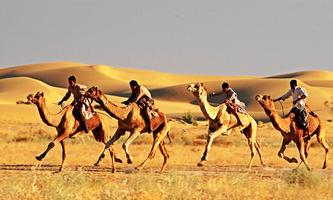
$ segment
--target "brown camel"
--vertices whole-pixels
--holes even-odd
[[[309,171],[311,169],[306,159],[308,155],[308,153],[310,146],[310,142],[307,140],[303,140],[303,130],[297,128],[295,120],[295,116],[293,113],[288,116],[290,117],[281,118],[275,108],[273,100],[270,96],[264,95],[257,95],[256,99],[263,108],[265,112],[268,116],[273,124],[274,128],[281,132],[283,139],[281,147],[277,155],[290,163],[294,162],[296,163],[298,162],[296,158],[290,158],[283,154],[287,146],[292,140],[296,145],[299,152],[301,161],[297,168],[298,168],[303,161]],[[317,115],[310,111],[308,117],[308,128],[310,136],[317,135],[317,140],[322,146],[325,150],[325,158],[323,166],[324,170],[327,166],[327,161],[328,157],[329,147],[325,139],[326,130],[325,129],[325,124],[320,119]]]
[[[122,146],[125,151],[128,163],[131,164],[133,161],[132,157],[129,153],[128,148],[132,141],[138,136],[143,133],[147,132],[147,129],[145,121],[143,117],[144,115],[143,111],[139,107],[136,103],[132,103],[125,107],[120,107],[109,101],[103,92],[96,87],[91,87],[85,94],[85,96],[92,99],[102,106],[103,109],[112,117],[118,120],[118,128],[112,138],[107,142],[104,150],[101,155],[101,157],[105,157],[105,151],[111,147],[126,131],[131,132],[129,136]],[[163,164],[161,168],[161,173],[164,169],[166,164],[169,157],[164,142],[165,137],[168,133],[170,129],[166,116],[162,112],[158,111],[158,117],[154,117],[151,119],[151,123],[153,134],[154,141],[150,152],[148,156],[137,168],[138,169],[144,166],[146,162],[154,157],[158,146],[164,158]]]
[[[260,146],[256,138],[257,125],[254,119],[249,115],[245,113],[243,114],[239,114],[243,124],[243,126],[239,126],[236,116],[229,110],[230,108],[224,103],[216,107],[210,105],[207,99],[207,92],[202,83],[198,83],[194,84],[190,84],[187,89],[198,99],[199,105],[204,116],[208,119],[209,123],[208,135],[206,147],[200,162],[199,161],[198,166],[203,166],[207,161],[208,153],[211,147],[213,141],[217,136],[222,135],[229,135],[231,131],[238,129],[238,130],[243,132],[247,139],[251,152],[251,158],[248,167],[251,168],[256,149],[259,155],[261,163],[264,167],[265,164],[262,158]]]
[[[55,114],[51,114],[47,108],[45,98],[43,92],[37,92],[35,96],[30,95],[27,97],[30,102],[35,103],[37,107],[41,118],[44,123],[51,127],[55,127],[58,133],[54,140],[50,143],[45,151],[40,155],[35,158],[40,161],[41,161],[52,148],[59,142],[60,142],[62,149],[62,163],[59,172],[63,169],[66,156],[65,148],[65,144],[64,140],[75,135],[83,130],[79,123],[79,121],[74,118],[73,111],[74,107],[70,105],[65,106],[59,113]],[[107,121],[108,116],[96,113],[92,118],[86,121],[87,128],[93,132],[94,137],[96,141],[106,144],[111,135],[110,134],[110,127]],[[121,160],[115,157],[114,152],[110,148],[110,154],[113,161],[121,162]],[[99,160],[95,164],[97,167],[100,163],[102,159],[97,159]]]

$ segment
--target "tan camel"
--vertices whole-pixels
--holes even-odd
[[[122,146],[125,151],[128,163],[131,164],[133,161],[132,157],[129,153],[128,148],[132,141],[141,134],[147,132],[146,124],[143,116],[143,112],[136,103],[132,103],[125,107],[120,107],[109,101],[103,92],[96,87],[91,87],[85,94],[85,96],[92,99],[102,106],[103,109],[112,117],[118,120],[118,128],[113,136],[107,143],[104,150],[101,155],[101,157],[105,157],[105,151],[111,147],[126,131],[131,132],[129,136]],[[153,134],[154,141],[150,152],[147,158],[137,167],[138,169],[144,166],[146,162],[154,157],[158,146],[164,158],[163,164],[161,168],[161,173],[165,168],[165,166],[169,157],[164,142],[165,137],[168,133],[170,129],[166,116],[162,112],[158,111],[158,117],[152,117],[151,123]]]
[[[295,122],[293,113],[286,118],[281,118],[275,108],[273,100],[267,95],[257,95],[256,99],[263,108],[266,114],[270,119],[275,129],[281,132],[283,139],[281,147],[277,155],[290,163],[294,162],[296,163],[298,162],[296,158],[290,158],[284,155],[285,150],[287,145],[292,141],[296,144],[299,152],[301,161],[297,168],[298,168],[303,161],[309,171],[311,169],[306,159],[308,155],[308,153],[310,146],[310,142],[307,140],[303,141],[303,130],[298,129]],[[328,157],[329,147],[325,139],[326,132],[325,128],[325,124],[320,119],[317,115],[310,111],[308,117],[308,128],[310,136],[317,135],[317,140],[322,146],[325,150],[325,158],[323,166],[324,170],[327,166],[327,161]]]
[[[248,167],[251,168],[253,161],[256,149],[259,155],[261,163],[264,167],[265,164],[261,155],[261,149],[256,137],[257,125],[254,119],[249,115],[245,113],[243,114],[239,114],[241,119],[244,126],[239,126],[237,119],[234,114],[231,113],[227,105],[224,103],[217,107],[211,106],[207,100],[207,92],[202,83],[198,83],[194,84],[190,84],[187,89],[198,99],[199,105],[204,116],[208,119],[209,123],[208,135],[206,147],[200,162],[199,161],[198,166],[203,166],[207,161],[208,153],[211,147],[213,141],[217,136],[222,135],[229,135],[231,131],[238,129],[238,130],[243,132],[247,139],[251,152],[251,158]]]
[[[66,157],[65,144],[64,140],[75,135],[83,130],[79,123],[79,121],[74,118],[73,111],[74,107],[70,105],[63,108],[59,113],[55,114],[51,114],[47,108],[45,98],[43,92],[37,92],[35,96],[30,95],[27,97],[30,102],[35,103],[37,107],[41,118],[44,123],[51,127],[55,127],[58,133],[54,140],[50,143],[45,151],[40,155],[35,158],[40,161],[41,161],[54,146],[59,142],[60,142],[62,149],[62,162],[59,171],[63,169]],[[86,121],[87,128],[92,131],[96,141],[106,144],[111,135],[110,134],[110,127],[108,121],[108,116],[96,113],[92,118]],[[110,148],[110,155],[113,161],[122,162],[121,160],[115,157],[114,152]],[[102,160],[99,158],[95,165],[98,166]]]

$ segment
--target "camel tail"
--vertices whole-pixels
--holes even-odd
[[[310,107],[306,104],[307,105],[305,105],[308,110],[309,110],[309,114],[313,116],[314,117],[318,118],[320,120],[319,116],[313,111],[312,111]]]
[[[108,118],[111,120],[113,120],[113,118],[106,114],[98,111],[95,111],[97,114],[106,116]]]
[[[170,143],[172,143],[171,136],[170,138],[169,132],[168,130],[167,135]]]

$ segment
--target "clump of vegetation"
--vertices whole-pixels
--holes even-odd
[[[193,117],[191,112],[189,111],[185,113],[184,112],[184,116],[182,116],[182,120],[186,122],[187,123],[191,124],[195,122],[194,118]]]
[[[322,179],[321,175],[315,172],[311,171],[310,172],[304,169],[299,169],[301,170],[295,170],[291,172],[293,173],[289,173],[283,177],[288,184],[291,184],[304,187],[315,187],[319,186]]]

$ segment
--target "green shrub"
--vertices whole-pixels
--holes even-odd
[[[187,123],[192,124],[194,121],[193,117],[190,111],[189,111],[185,113],[184,112],[184,116],[182,116],[182,120],[186,122]]]

